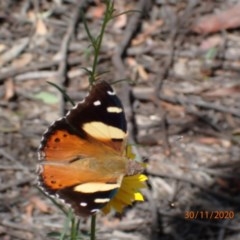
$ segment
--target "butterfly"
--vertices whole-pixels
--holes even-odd
[[[93,85],[87,97],[76,105],[63,117],[52,124],[43,135],[38,152],[38,175],[39,185],[47,194],[56,196],[72,207],[77,215],[82,216],[88,216],[96,213],[108,203],[115,195],[121,185],[122,180],[124,176],[133,174],[139,171],[139,165],[134,166],[126,157],[127,129],[126,120],[123,107],[120,100],[110,85],[104,80]]]

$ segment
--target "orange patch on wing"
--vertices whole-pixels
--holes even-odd
[[[117,182],[119,176],[125,173],[126,169],[126,158],[122,155],[125,155],[124,147],[125,145],[124,141],[113,141],[110,139],[105,139],[105,141],[100,141],[91,137],[81,138],[78,135],[72,134],[65,130],[56,130],[51,133],[43,144],[41,151],[42,158],[41,160],[39,174],[44,185],[53,190],[63,189],[63,188],[89,182],[104,182],[113,183]]]
[[[118,181],[117,177],[113,176],[110,173],[108,176],[104,175],[100,172],[92,171],[89,168],[87,172],[85,168],[80,169],[74,166],[70,165],[62,166],[58,166],[44,165],[43,168],[43,172],[40,174],[42,178],[43,183],[47,186],[54,190],[56,190],[75,185],[77,184],[77,185],[88,182],[103,182],[114,183]]]
[[[86,141],[80,139],[77,135],[73,135],[66,131],[62,130],[57,130],[50,136],[49,136],[47,141],[42,151],[44,152],[45,156],[45,160],[50,160],[65,161],[70,160],[78,156],[82,148],[86,145]]]
[[[44,160],[49,161],[54,161],[67,162],[76,158],[79,156],[81,157],[90,156],[94,157],[106,155],[106,151],[110,154],[114,154],[121,155],[124,151],[125,145],[124,141],[115,142],[110,139],[102,140],[101,142],[96,139],[89,137],[89,139],[83,139],[76,135],[70,134],[69,132],[62,130],[56,130],[53,134],[49,136],[47,141],[44,146],[42,151],[44,156]]]

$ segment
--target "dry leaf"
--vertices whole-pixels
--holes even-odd
[[[186,112],[185,111],[184,107],[180,106],[181,105],[176,105],[169,103],[163,101],[162,103],[161,101],[161,107],[166,111],[172,114],[170,115],[173,116],[177,116],[182,115]]]
[[[137,68],[139,76],[144,80],[148,80],[148,75],[146,71],[142,65],[138,65]]]
[[[28,53],[24,53],[17,58],[13,60],[12,65],[13,67],[17,68],[21,68],[32,62],[33,56],[32,54]]]
[[[126,62],[127,60],[128,65],[132,68],[132,67],[136,67],[137,66],[137,62],[136,62],[135,58],[131,57],[127,57]]]
[[[38,35],[44,36],[46,35],[48,31],[46,26],[43,20],[40,16],[34,13],[36,12],[32,11],[28,11],[28,19],[35,24],[36,29],[35,33]]]
[[[47,28],[44,22],[41,18],[38,18],[37,22],[36,23],[36,34],[39,35],[43,36],[47,34],[48,30],[47,32]]]
[[[206,39],[201,43],[200,48],[200,49],[205,51],[218,46],[223,44],[223,38],[219,37],[221,36],[215,35],[217,36],[212,36]]]
[[[28,11],[27,15],[29,20],[32,22],[35,22],[37,18],[35,12],[31,10],[29,11]]]
[[[233,130],[232,134],[235,135],[240,136],[240,128],[236,128],[238,129]]]
[[[34,204],[30,203],[26,206],[25,210],[26,212],[25,216],[25,220],[29,223],[33,222],[32,221],[32,218],[34,206]]]
[[[7,46],[3,44],[0,44],[0,53],[4,52],[7,48]]]
[[[7,79],[4,83],[5,85],[5,94],[4,99],[8,101],[14,97],[15,95],[15,86],[13,81],[12,78]]]
[[[38,197],[36,196],[32,196],[30,199],[30,204],[33,204],[34,208],[36,208],[42,212],[44,213],[48,213],[49,212],[49,208],[47,204]]]
[[[102,221],[103,225],[109,228],[116,228],[116,227],[119,223],[120,222],[119,219],[116,218],[111,220],[110,222],[109,219],[110,218],[104,217],[103,216]]]
[[[91,7],[88,11],[88,14],[91,18],[98,19],[102,18],[105,11],[105,4],[100,3],[100,4],[95,7]]]
[[[138,36],[132,40],[132,45],[135,46],[140,44],[146,41],[146,38],[150,36],[152,33],[157,32],[155,31],[163,25],[163,20],[158,20],[154,22],[149,26],[145,29],[145,31],[140,34],[136,35]]]
[[[202,137],[198,139],[198,143],[199,142],[203,144],[209,145],[216,144],[221,144],[221,140],[217,138],[209,137]]]
[[[216,89],[208,91],[203,94],[203,96],[216,98],[217,97],[224,97],[235,94],[238,96],[240,93],[240,85],[234,85],[236,86],[228,87],[223,87],[219,89]]]
[[[29,41],[29,40],[28,36],[27,38],[23,38],[16,41],[15,42],[13,46],[8,50],[6,51],[1,55],[0,56],[0,66],[6,64],[8,62],[9,62],[21,54],[28,45]]]
[[[117,17],[114,23],[113,28],[120,29],[124,28],[126,26],[127,20],[127,15],[125,14],[121,14],[121,15]]]
[[[138,64],[134,58],[130,57],[128,57],[127,60],[126,60],[130,67],[133,71],[137,72],[137,73],[143,80],[147,80],[148,79],[148,75],[146,71],[142,65]]]
[[[240,10],[240,4],[238,4],[227,10],[216,14],[213,14],[207,15],[203,17],[196,21],[196,23],[191,27],[192,31],[203,34],[217,32],[222,30],[236,28],[240,26],[240,16],[239,18]]]

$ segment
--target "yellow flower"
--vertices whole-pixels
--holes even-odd
[[[145,182],[147,180],[147,176],[146,176],[142,174],[138,174],[136,175],[130,176],[126,176],[124,177],[120,188],[115,196],[111,200],[102,210],[102,212],[106,214],[109,213],[112,208],[116,210],[116,212],[122,213],[124,207],[130,205],[135,201],[144,201],[144,197],[143,196],[139,190],[142,188],[146,187]]]
[[[111,200],[102,210],[103,213],[106,214],[110,212],[112,208],[117,212],[121,213],[122,212],[124,207],[130,205],[135,201],[144,201],[144,198],[140,191],[141,188],[145,188],[146,186],[146,180],[149,178],[143,174],[139,173],[134,175],[128,176],[124,176],[123,180],[122,181],[121,186],[116,194]],[[136,156],[132,153],[130,145],[127,148],[126,154],[128,158],[132,160]]]

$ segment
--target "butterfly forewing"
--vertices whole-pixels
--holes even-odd
[[[110,85],[105,82],[102,82],[92,87],[90,94],[86,98],[83,104],[79,104],[71,111],[67,114],[66,119],[69,124],[74,128],[84,130],[84,132],[93,137],[99,140],[108,144],[114,148],[117,145],[122,145],[126,138],[127,134],[127,129],[124,111],[121,103],[119,99],[113,90]],[[111,142],[119,143],[111,145]],[[79,121],[79,116],[81,117],[81,121]],[[78,114],[75,113],[78,112]]]

